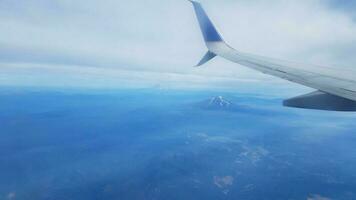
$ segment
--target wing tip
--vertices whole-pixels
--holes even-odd
[[[219,42],[223,41],[222,37],[221,36],[217,30],[214,25],[205,11],[203,7],[199,2],[192,0],[187,0],[189,1],[193,4],[196,15],[197,18],[200,26],[201,31],[203,35],[205,42]]]

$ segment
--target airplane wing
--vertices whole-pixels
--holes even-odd
[[[206,55],[202,59],[197,66],[201,66],[216,56],[219,56],[236,63],[254,69],[263,73],[271,75],[312,88],[317,90],[314,92],[283,101],[285,106],[312,109],[340,111],[356,111],[356,71],[342,71],[332,68],[291,62],[274,59],[242,52],[238,51],[226,44],[199,2],[191,1],[194,7],[195,11],[208,51]]]

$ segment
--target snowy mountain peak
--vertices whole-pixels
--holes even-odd
[[[229,107],[233,104],[232,103],[221,96],[217,96],[212,98],[211,98],[209,102],[209,106],[220,107]]]

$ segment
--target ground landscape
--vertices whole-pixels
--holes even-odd
[[[0,199],[10,200],[19,199],[36,200],[63,199],[89,200],[100,199],[235,199],[253,200],[258,199],[303,199],[307,200],[356,199],[356,155],[355,114],[347,113],[312,111],[285,108],[281,106],[282,99],[260,95],[210,91],[205,92],[183,91],[173,91],[154,89],[106,91],[84,91],[66,90],[50,91],[34,89],[12,89],[3,88],[0,93]]]

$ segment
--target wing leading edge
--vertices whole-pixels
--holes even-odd
[[[289,103],[283,105],[288,106],[315,109],[328,110],[355,111],[356,100],[356,72],[354,71],[340,72],[340,70],[331,68],[297,63],[279,60],[246,53],[238,51],[226,44],[199,2],[191,1],[194,7],[201,30],[207,47],[209,51],[198,65],[198,67],[216,56],[219,56],[236,63],[254,69],[263,73],[271,75],[312,88],[325,95],[314,95],[314,103],[321,102],[329,102],[329,104],[334,103],[329,109],[327,103],[319,108],[316,106],[309,106],[305,104],[301,105],[296,104],[295,100],[293,104]],[[340,103],[348,103],[341,105],[334,105]],[[305,97],[310,97],[310,95],[305,95]],[[355,105],[351,105],[353,101]],[[339,107],[343,109],[336,109]]]

